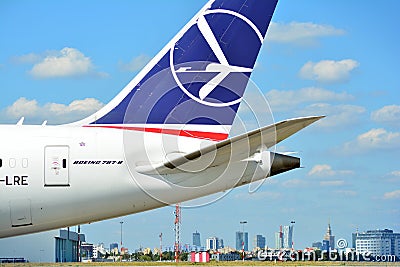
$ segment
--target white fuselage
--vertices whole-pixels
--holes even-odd
[[[212,142],[186,137],[170,136],[157,133],[146,133],[138,131],[126,131],[115,129],[63,126],[33,126],[12,125],[8,126],[0,126],[0,158],[1,162],[0,173],[0,237],[7,237],[97,221],[130,214],[192,199],[228,189],[266,177],[265,171],[253,173],[258,167],[256,162],[248,161],[238,161],[227,168],[227,164],[194,173],[184,173],[177,175],[163,176],[142,174],[135,171],[135,166],[165,160],[166,153],[185,153]],[[174,141],[176,149],[166,151],[162,144],[169,144]]]

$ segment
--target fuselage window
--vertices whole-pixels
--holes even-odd
[[[10,158],[9,161],[9,165],[11,168],[15,168],[16,166],[16,159],[14,158]]]
[[[2,167],[2,159],[0,159],[0,167]]]
[[[23,158],[22,161],[22,166],[23,168],[27,168],[28,166],[28,159],[27,158]]]

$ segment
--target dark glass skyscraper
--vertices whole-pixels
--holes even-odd
[[[264,249],[266,245],[266,238],[264,236],[260,235],[256,235],[254,239],[254,247],[257,248]]]
[[[244,232],[244,240],[243,237],[243,232],[238,232],[240,231],[236,232],[236,250],[242,250],[243,248],[243,241],[244,243],[244,247],[245,251],[248,251],[248,232]]]
[[[200,235],[201,234],[196,231],[197,232],[193,233],[193,246],[200,247],[201,247]]]

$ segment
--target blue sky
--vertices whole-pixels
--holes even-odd
[[[336,238],[350,239],[352,231],[385,228],[400,232],[400,166],[398,162],[400,146],[400,86],[398,45],[400,37],[397,33],[400,23],[397,12],[400,8],[400,2],[395,0],[373,1],[321,0],[280,0],[252,78],[265,95],[271,106],[275,120],[308,115],[328,115],[324,119],[278,145],[279,151],[298,151],[305,168],[279,175],[264,183],[256,193],[250,194],[247,186],[235,189],[222,199],[209,205],[183,210],[182,243],[191,243],[191,232],[200,231],[203,245],[208,236],[217,236],[224,239],[225,245],[235,246],[234,233],[240,228],[239,221],[247,219],[246,229],[251,239],[257,234],[266,235],[269,246],[274,246],[274,233],[283,225],[295,220],[294,240],[296,248],[303,248],[323,238],[329,219]],[[205,1],[162,0],[142,1],[6,1],[0,2],[0,91],[0,123],[16,123],[22,115],[26,123],[36,124],[46,120],[53,124],[79,119],[93,112],[112,99],[135,75],[203,5]],[[158,234],[163,231],[164,247],[173,242],[173,207],[169,207],[143,213],[82,226],[89,242],[119,242],[119,221],[124,220],[124,244],[132,250],[141,246],[155,248],[158,244]],[[57,231],[0,240],[0,256],[23,256],[33,261],[53,260],[53,237]]]

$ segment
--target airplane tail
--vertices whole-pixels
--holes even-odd
[[[223,140],[227,138],[261,47],[278,0],[212,0],[207,3],[189,22],[142,70],[114,99],[96,113],[80,121],[71,124],[76,126],[112,128],[180,135],[217,141]]]

